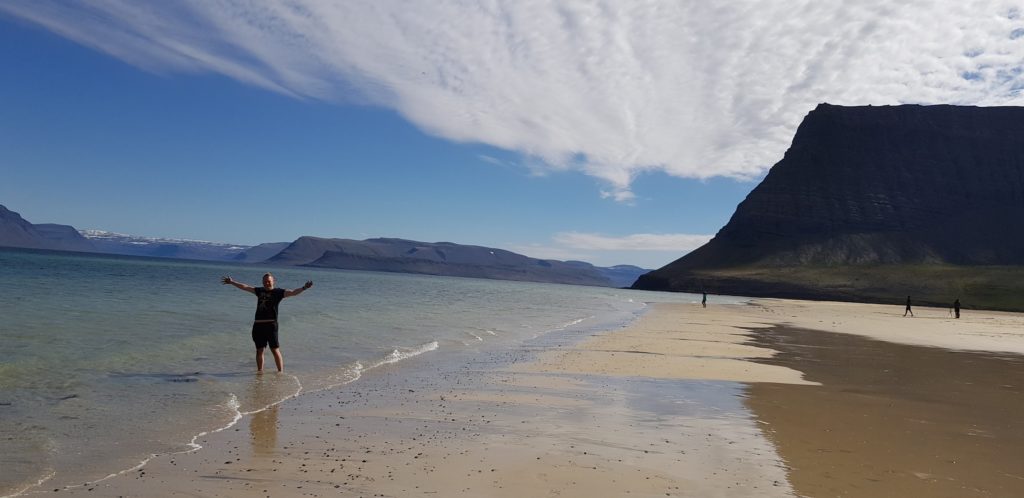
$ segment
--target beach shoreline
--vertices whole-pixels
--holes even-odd
[[[438,365],[427,355],[377,369],[353,385],[304,395],[243,418],[229,429],[200,438],[201,451],[156,457],[142,467],[95,484],[59,490],[62,495],[123,496],[194,494],[230,496],[298,496],[347,493],[383,496],[796,496],[814,472],[803,459],[799,469],[789,440],[810,435],[782,436],[762,410],[776,399],[808,399],[834,382],[807,376],[807,361],[783,348],[771,349],[772,338],[789,338],[780,329],[825,331],[801,338],[808,343],[833,334],[953,351],[998,351],[1014,357],[1024,351],[1024,314],[970,311],[959,321],[943,317],[945,310],[917,308],[918,317],[902,319],[900,306],[755,299],[741,305],[658,304],[624,328],[565,339],[547,337],[531,344]],[[928,472],[925,481],[942,497],[942,477]]]

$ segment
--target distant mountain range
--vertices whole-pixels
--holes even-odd
[[[392,238],[381,238],[364,240],[330,239],[305,236],[293,242],[274,242],[253,246],[190,240],[134,236],[99,230],[78,230],[68,225],[32,224],[0,204],[0,246],[154,257],[265,264],[279,266],[303,266],[408,273],[613,287],[627,287],[648,270],[628,265],[603,268],[579,261],[540,260],[500,249],[441,242],[431,243]]]
[[[212,260],[232,260],[238,255],[249,248],[249,246],[192,240],[146,237],[135,236],[99,230],[81,230],[80,232],[92,245],[95,252],[114,254],[185,259]]]
[[[619,287],[629,286],[644,270],[630,266],[599,268],[585,262],[545,260],[537,259],[500,249],[443,242],[430,243],[391,238],[379,238],[360,241],[347,239],[328,239],[313,237],[301,237],[266,262],[273,264],[296,265],[336,268],[485,278],[511,280]]]

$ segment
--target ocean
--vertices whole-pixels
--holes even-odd
[[[0,362],[0,497],[86,484],[135,468],[154,455],[201,450],[195,442],[201,435],[233,426],[238,420],[296,396],[327,389],[359,389],[359,377],[386,363],[400,367],[402,360],[428,354],[430,361],[462,361],[476,351],[516,347],[553,334],[616,329],[635,319],[650,302],[698,302],[701,296],[591,287],[354,271],[249,265],[7,249],[0,249],[0,290],[3,294]],[[268,350],[264,375],[255,375],[254,346],[249,338],[256,297],[219,281],[225,275],[257,287],[265,271],[273,271],[279,287],[293,289],[312,279],[315,287],[280,304],[280,334],[286,372],[278,376]]]

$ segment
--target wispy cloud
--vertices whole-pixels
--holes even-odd
[[[549,170],[579,170],[605,181],[604,196],[629,202],[631,181],[642,172],[658,170],[680,177],[755,177],[780,158],[804,114],[820,102],[851,105],[913,103],[1024,104],[1024,16],[1013,1],[886,0],[706,1],[526,0],[400,2],[391,0],[306,1],[184,0],[169,2],[138,2],[126,0],[6,0],[0,10],[153,72],[211,72],[284,94],[341,103],[360,101],[393,109],[426,132],[453,141],[483,143],[524,154]]]
[[[713,235],[686,234],[634,234],[621,237],[616,237],[590,233],[572,232],[563,232],[555,235],[552,239],[559,245],[571,248],[589,250],[638,250],[671,251],[676,254],[693,250],[710,241]]]
[[[581,261],[594,262],[594,254],[566,248],[543,244],[509,245],[508,250],[534,258],[567,261],[576,260]],[[595,262],[599,266],[603,265]]]
[[[592,233],[574,232],[563,232],[553,235],[550,243],[511,247],[513,251],[544,259],[573,260],[582,260],[603,266],[622,264],[632,264],[649,268],[661,267],[711,240],[712,235],[689,234],[634,234],[623,236],[612,236]]]
[[[485,162],[495,165],[502,166],[506,164],[501,160],[492,156],[484,154],[478,154],[478,158]]]

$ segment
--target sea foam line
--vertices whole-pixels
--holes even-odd
[[[561,325],[545,331],[535,333],[531,338],[535,339],[549,333],[554,332],[563,331],[569,328],[579,324],[589,319],[595,318],[594,316],[590,316],[571,320]]]
[[[238,423],[244,415],[239,411],[240,405],[237,396],[233,393],[229,393],[228,407],[235,411],[231,421],[224,426],[197,434],[187,443],[188,449],[180,451],[165,453],[168,455],[175,455],[191,453],[204,448],[196,442],[199,438],[228,429]],[[64,486],[64,490],[86,487],[91,486],[122,475],[141,469],[152,460],[157,457],[165,454],[163,453],[153,453],[143,459],[133,467],[109,474],[102,478],[80,484]],[[36,487],[42,484],[41,482],[31,487]],[[301,383],[299,390],[301,392]],[[296,396],[293,395],[288,398]]]
[[[357,361],[350,368],[344,372],[350,375],[339,382],[329,384],[320,388],[306,391],[306,393],[316,393],[336,388],[356,381],[360,379],[362,375],[362,372],[366,370],[361,362]]]
[[[266,410],[270,408],[281,404],[290,399],[296,398],[302,394],[304,390],[304,387],[298,377],[292,374],[285,374],[292,378],[295,382],[297,387],[294,393],[275,402],[269,404],[261,408],[244,412],[239,411],[240,407],[235,408],[239,415],[243,416],[255,414]],[[238,421],[237,418],[234,422],[223,428],[219,429],[213,432],[219,432],[232,426]],[[237,401],[237,397],[233,394],[231,396]]]
[[[298,377],[292,374],[287,374],[297,383],[297,388],[294,393],[259,409],[244,412],[240,410],[240,403],[235,393],[229,393],[228,407],[234,411],[232,420],[224,426],[197,434],[187,443],[188,449],[180,451],[165,453],[152,453],[133,467],[113,473],[99,479],[81,484],[63,486],[65,490],[86,487],[141,469],[156,457],[164,455],[177,455],[191,453],[201,450],[203,446],[197,443],[200,438],[226,430],[234,426],[245,416],[258,413],[297,397],[304,393],[313,393],[331,389],[354,382],[362,377],[362,372],[388,364],[392,364],[440,348],[437,340],[405,351],[396,348],[383,359],[365,368],[359,360],[351,367],[352,377],[342,382],[311,391],[305,391]],[[36,488],[56,476],[56,471],[51,471],[49,475],[13,494],[0,497],[1,498],[14,498],[27,493],[31,489]]]
[[[405,351],[396,348],[383,359],[372,365],[367,369],[376,368],[388,364],[392,364],[410,358],[414,357],[427,352],[433,351],[439,348],[439,344],[436,340],[431,342]]]
[[[49,473],[40,479],[34,484],[30,484],[18,491],[14,493],[9,495],[5,495],[0,498],[11,498],[19,496],[25,493],[30,489],[40,486],[49,480],[53,478],[56,474],[55,470],[50,469]]]
[[[199,450],[204,447],[196,442],[200,438],[229,429],[238,423],[244,416],[262,411],[298,396],[303,390],[301,382],[295,375],[287,374],[296,382],[297,386],[296,392],[278,401],[257,410],[245,412],[240,412],[240,403],[235,393],[230,393],[227,405],[234,413],[230,422],[219,428],[201,432],[193,436],[187,444],[188,448],[184,450],[166,453],[153,453],[132,467],[113,473],[98,479],[80,484],[64,486],[64,490],[79,488],[94,485],[119,476],[141,469],[153,459],[162,455],[177,455],[191,453]],[[0,498],[12,498],[25,493],[30,489],[40,486],[45,482],[55,476],[57,472],[51,472],[51,474],[37,483],[27,487],[17,493]]]
[[[439,344],[436,340],[417,347],[411,348],[398,348],[394,349],[382,359],[365,366],[360,361],[356,361],[355,364],[345,371],[347,375],[344,379],[336,383],[332,383],[317,389],[308,390],[304,393],[316,393],[336,388],[359,380],[364,372],[380,367],[384,365],[396,363],[403,360],[414,357],[427,352],[433,351],[439,348]]]

